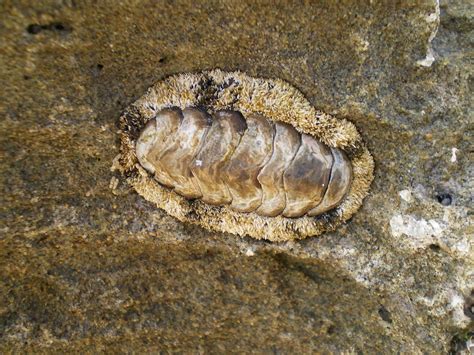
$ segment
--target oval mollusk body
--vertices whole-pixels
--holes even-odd
[[[142,166],[156,177],[159,182],[173,188],[175,192],[189,199],[199,198],[212,205],[228,205],[233,210],[240,212],[255,212],[262,216],[300,217],[306,214],[313,216],[320,214],[338,205],[344,197],[349,187],[352,173],[350,165],[342,152],[337,149],[328,147],[309,135],[299,133],[290,126],[279,123],[273,123],[261,115],[252,114],[245,118],[239,111],[218,111],[212,116],[197,108],[187,108],[182,111],[177,109],[160,112],[143,129],[137,142],[136,151]],[[178,122],[177,116],[182,118],[175,132],[164,139],[170,132],[171,122]],[[151,127],[156,127],[155,138]],[[169,117],[176,117],[174,121]]]
[[[280,79],[253,78],[241,72],[225,72],[218,69],[196,73],[183,73],[170,76],[154,84],[143,96],[126,108],[120,120],[121,153],[118,166],[129,183],[142,196],[181,221],[197,224],[207,229],[274,241],[288,241],[317,235],[332,230],[350,218],[361,206],[373,179],[374,161],[355,125],[345,119],[339,119],[318,110],[294,87]]]

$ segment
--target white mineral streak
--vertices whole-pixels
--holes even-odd
[[[470,320],[464,313],[464,308],[465,300],[462,294],[458,291],[454,289],[450,288],[449,289],[441,291],[437,294],[431,297],[418,297],[416,301],[422,303],[430,308],[430,313],[438,317],[443,316],[446,310],[451,314],[452,318],[451,317],[453,326],[458,327],[465,327],[469,325]],[[445,305],[445,307],[440,307],[441,303]]]
[[[453,249],[459,254],[464,255],[469,255],[471,248],[467,240],[463,239],[453,245],[452,248]]]
[[[112,165],[110,168],[111,173],[112,172],[117,171],[120,169],[120,161],[121,155],[119,154],[115,156],[113,160]]]
[[[247,257],[251,257],[255,255],[255,249],[252,247],[250,247],[246,249],[244,253]]]
[[[116,177],[112,177],[109,183],[109,188],[112,190],[116,190],[119,184],[119,179]]]
[[[440,7],[439,0],[435,0],[435,12],[426,17],[426,21],[429,23],[435,23],[434,28],[428,40],[427,49],[427,53],[425,58],[417,61],[417,64],[424,67],[430,67],[435,60],[434,56],[434,52],[432,48],[432,42],[436,35],[439,27],[440,21]]]
[[[453,163],[454,163],[457,161],[457,157],[456,153],[460,150],[454,147],[451,149],[452,153],[450,161]]]
[[[409,203],[413,201],[412,194],[410,190],[406,189],[407,190],[403,190],[399,191],[399,196],[405,201]]]
[[[469,319],[464,313],[464,308],[465,300],[463,296],[458,293],[454,290],[449,291],[449,302],[447,308],[452,311],[453,321],[455,326],[461,327],[465,327],[469,325]]]
[[[436,219],[417,218],[412,215],[400,213],[393,215],[390,220],[390,227],[392,236],[403,239],[402,245],[406,248],[416,250],[428,247],[431,244],[436,244],[446,252],[452,253],[460,257],[471,256],[474,243],[474,238],[470,232],[472,223],[467,216],[467,212],[463,209],[447,208],[444,212],[443,216]],[[461,232],[456,228],[452,228],[461,222],[463,225]],[[474,260],[474,254],[472,259]]]
[[[468,353],[469,354],[473,354],[474,352],[474,337],[469,338],[466,342],[466,346]]]
[[[414,247],[423,247],[432,243],[442,236],[443,231],[445,228],[434,219],[426,220],[422,218],[418,220],[413,215],[407,215],[395,214],[390,220],[391,233],[395,237],[399,237],[403,235],[410,237],[409,242]]]

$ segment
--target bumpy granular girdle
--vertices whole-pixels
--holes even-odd
[[[181,221],[199,225],[210,230],[275,241],[300,239],[333,230],[352,216],[361,206],[373,179],[374,162],[355,125],[348,120],[335,118],[313,107],[300,91],[280,79],[267,79],[251,77],[241,72],[225,72],[218,69],[196,73],[185,73],[170,76],[154,84],[144,95],[125,110],[120,120],[121,144],[120,169],[131,186],[142,196]],[[147,149],[146,136],[153,141],[160,136],[165,143],[162,148]],[[168,115],[169,131],[163,128],[163,115]],[[305,150],[310,155],[299,154]],[[147,142],[153,146],[157,142]]]
[[[143,167],[152,174],[159,183],[170,188],[187,199],[199,199],[211,205],[228,205],[232,210],[240,212],[254,212],[261,216],[272,217],[280,215],[286,217],[317,216],[337,206],[343,199],[350,187],[352,172],[351,165],[344,152],[336,148],[330,148],[309,135],[299,133],[290,125],[278,122],[273,122],[258,114],[250,114],[245,117],[239,111],[221,110],[211,115],[200,109],[189,107],[183,110],[176,108],[164,109],[148,122],[136,143],[137,158]]]

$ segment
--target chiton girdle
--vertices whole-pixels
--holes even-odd
[[[121,153],[120,166],[128,181],[141,195],[180,220],[198,224],[208,229],[275,241],[299,239],[320,234],[347,220],[359,209],[373,179],[373,160],[354,125],[347,120],[335,118],[315,109],[298,90],[282,80],[253,78],[242,73],[214,70],[200,73],[174,75],[157,83],[142,97],[126,109],[120,120],[121,136]]]

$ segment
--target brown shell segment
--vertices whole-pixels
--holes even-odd
[[[211,116],[195,107],[182,109],[164,109],[144,127],[136,144],[136,154],[141,165],[161,183],[174,189],[177,194],[189,199],[201,199],[206,203],[214,205],[228,205],[232,210],[240,212],[254,212],[261,216],[272,217],[279,215],[296,218],[307,214],[312,216],[320,214],[340,204],[349,188],[352,174],[350,162],[341,150],[329,147],[307,134],[301,134],[289,125],[271,121],[261,115],[251,113],[245,117],[238,111],[217,111]]]
[[[215,113],[212,125],[200,150],[194,159],[190,167],[193,174],[196,178],[202,194],[202,200],[206,203],[214,205],[222,205],[231,203],[232,197],[224,180],[224,169],[239,143],[246,128],[245,118],[239,112],[223,111]]]
[[[283,175],[286,170],[293,160],[300,146],[301,141],[300,136],[297,131],[287,124],[276,122],[272,156],[262,169],[257,178],[261,186],[263,194],[262,204],[256,212],[261,215],[273,217],[282,213],[286,206],[286,196],[283,179]]]
[[[273,146],[273,135],[274,127],[268,120],[261,116],[255,115],[250,115],[247,119],[247,129],[243,135],[241,140],[224,171],[226,182],[232,197],[232,201],[230,207],[234,210],[242,212],[251,212],[257,209],[262,203],[262,189],[257,177],[259,173],[271,155]]]
[[[155,177],[161,184],[170,187],[174,186],[174,181],[167,171],[162,165],[161,160],[161,156],[168,146],[173,143],[174,137],[181,124],[182,118],[182,114],[180,110],[176,109],[164,109],[159,114],[147,124],[147,127],[154,127],[156,138],[152,142],[147,145],[143,134],[140,135],[137,143],[137,155],[139,162],[143,161],[153,166]],[[153,130],[150,128],[147,132],[147,136],[152,134]],[[144,151],[140,156],[139,151],[138,146],[140,146],[140,151]],[[147,166],[142,163],[145,168]]]
[[[352,180],[352,171],[350,162],[345,154],[341,150],[332,148],[331,149],[332,156],[334,160],[328,185],[325,193],[322,202],[312,209],[307,214],[310,216],[317,216],[336,207],[338,201],[342,200],[344,196],[348,193]]]
[[[298,217],[304,215],[307,211],[316,206],[320,203],[326,191],[332,166],[333,160],[330,150],[325,146],[306,134],[303,134],[301,138],[301,144],[295,157],[284,173],[283,178],[286,195],[286,207],[282,214],[286,217]],[[334,202],[338,203],[340,200]]]
[[[175,134],[169,137],[168,145],[164,149],[160,157],[161,166],[173,182],[174,191],[187,198],[198,198],[202,196],[199,186],[195,178],[190,169],[191,164],[201,145],[211,124],[211,121],[207,114],[199,110],[192,108],[183,109],[183,118],[179,127]]]

